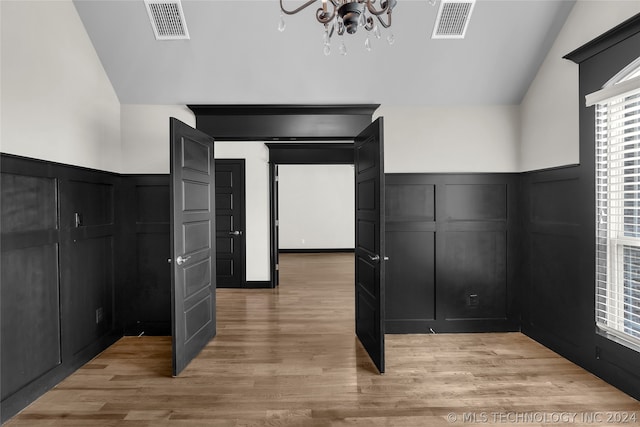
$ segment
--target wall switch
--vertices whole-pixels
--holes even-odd
[[[82,216],[80,213],[75,213],[74,216],[74,222],[75,228],[81,227],[83,225],[83,221]]]

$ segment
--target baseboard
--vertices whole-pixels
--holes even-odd
[[[247,281],[246,284],[245,288],[252,289],[263,289],[268,288],[268,289],[272,288],[272,285],[270,281]]]
[[[139,322],[126,328],[124,334],[126,336],[139,336],[143,335],[148,336],[171,336],[171,323],[159,321],[160,322],[152,322],[148,321],[146,322]]]
[[[412,320],[391,320],[387,319],[385,322],[385,334],[418,334],[441,333],[476,333],[499,332],[519,332],[520,328],[517,320],[499,319],[475,319],[451,321],[420,320],[416,319]]]
[[[279,253],[353,253],[355,250],[352,248],[343,248],[321,249],[310,249],[304,248],[306,249],[279,249]]]

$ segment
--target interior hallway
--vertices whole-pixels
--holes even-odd
[[[387,335],[387,374],[379,376],[354,335],[353,254],[281,254],[281,286],[275,290],[218,289],[217,293],[218,335],[178,378],[171,378],[171,342],[169,337],[125,337],[47,393],[7,424],[11,426],[367,426],[442,426],[461,425],[475,415],[476,423],[509,425],[516,415],[538,417],[572,416],[570,425],[595,425],[587,419],[595,413],[634,416],[626,425],[640,423],[640,403],[519,333],[434,335]],[[525,425],[544,425],[536,422]]]

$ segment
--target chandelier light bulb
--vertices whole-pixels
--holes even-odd
[[[284,15],[281,11],[280,16],[280,17],[278,25],[278,30],[283,33],[286,27],[286,23],[284,17]]]

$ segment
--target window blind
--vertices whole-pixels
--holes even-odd
[[[596,323],[600,332],[630,347],[640,350],[640,78],[636,77],[614,86],[620,86],[617,90],[599,91],[586,98],[596,102],[596,233]],[[625,91],[619,91],[623,83]],[[603,98],[603,92],[609,96]]]

